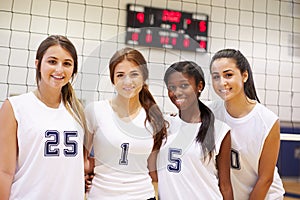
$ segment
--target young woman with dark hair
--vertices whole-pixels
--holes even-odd
[[[233,199],[232,190],[230,179],[230,128],[225,124],[220,121],[215,119],[213,114],[209,108],[198,99],[205,86],[205,81],[204,74],[200,66],[193,62],[189,61],[182,61],[172,64],[165,73],[164,80],[168,90],[168,95],[173,104],[178,108],[178,115],[168,118],[170,125],[168,132],[168,138],[166,142],[162,147],[158,155],[157,167],[158,179],[158,188],[159,198],[163,200],[168,199]]]
[[[231,178],[233,189],[235,199],[266,199],[270,200],[277,199],[283,199],[284,189],[279,175],[276,166],[280,145],[280,123],[277,115],[261,104],[256,93],[252,72],[249,62],[240,51],[232,49],[222,49],[215,54],[212,58],[210,66],[213,87],[216,93],[223,100],[219,101],[213,101],[209,106],[213,111],[217,119],[221,120],[228,124],[231,128],[232,151],[231,156]]]
[[[94,102],[88,105],[86,109],[87,122],[89,130],[93,139],[92,145],[94,149],[95,164],[94,171],[95,175],[92,181],[90,192],[88,194],[88,199],[155,199],[155,191],[151,181],[157,181],[155,167],[155,155],[160,148],[167,133],[167,123],[164,119],[162,114],[153,97],[149,91],[146,82],[148,75],[147,63],[143,56],[138,50],[131,48],[125,48],[116,52],[111,58],[109,63],[110,77],[117,93],[113,99]]]

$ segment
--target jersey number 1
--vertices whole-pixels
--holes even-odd
[[[122,143],[121,146],[122,150],[121,154],[121,158],[119,160],[119,164],[122,165],[128,165],[128,161],[127,157],[129,148],[129,143]]]

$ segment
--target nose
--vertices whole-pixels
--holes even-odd
[[[182,89],[180,87],[176,87],[173,92],[173,93],[176,97],[180,97],[182,94]]]
[[[132,83],[132,79],[127,75],[126,74],[123,80],[124,84],[131,84]]]
[[[63,63],[59,62],[58,62],[56,66],[56,67],[55,71],[60,73],[63,72]]]
[[[227,80],[226,79],[222,77],[220,83],[221,81],[221,85],[225,85],[223,86],[227,85]]]

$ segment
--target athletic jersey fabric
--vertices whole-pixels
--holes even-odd
[[[109,199],[120,200],[143,200],[151,198],[155,196],[154,188],[152,184],[152,180],[148,173],[147,160],[152,150],[153,144],[152,130],[148,123],[147,123],[145,128],[144,122],[147,116],[143,108],[139,113],[132,121],[128,122],[122,121],[113,110],[108,100],[90,103],[86,108],[86,113],[88,128],[90,132],[94,134],[94,142],[93,142],[95,162],[95,176],[92,182],[92,186],[88,196],[88,200],[95,199],[107,200]]]
[[[223,101],[214,101],[207,104],[213,111],[217,119],[222,120],[231,127],[232,156],[231,178],[234,194],[234,199],[247,199],[252,191],[258,177],[258,171],[259,161],[264,143],[271,129],[278,118],[274,113],[261,104],[257,102],[255,106],[251,112],[245,116],[240,118],[234,118],[229,115],[225,108]],[[272,200],[279,199],[283,199],[284,190],[283,185],[277,170],[275,166],[274,175],[274,179],[265,199]]]
[[[35,200],[39,199],[48,200],[65,200],[67,199],[84,200],[84,172],[83,149],[83,129],[66,109],[62,102],[57,109],[48,107],[43,103],[31,92],[17,96],[8,98],[12,106],[14,114],[18,124],[17,132],[18,146],[18,152],[17,167],[11,189],[10,199],[15,200],[19,199],[26,200]]]
[[[158,155],[157,169],[158,175],[158,184],[159,198],[163,200],[184,199],[223,199],[218,184],[218,173],[216,167],[216,157],[219,153],[221,144],[226,134],[231,129],[224,123],[217,120],[215,122],[215,149],[210,160],[208,154],[205,160],[204,159],[201,144],[195,141],[201,123],[185,123],[178,115],[175,117],[170,117],[167,119],[170,124],[167,141],[162,147]]]

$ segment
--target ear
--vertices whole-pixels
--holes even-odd
[[[35,63],[36,68],[38,68],[38,60],[36,58]]]
[[[247,82],[248,78],[248,71],[244,71],[246,72],[243,72],[242,77],[243,77],[243,81],[244,83]]]
[[[198,91],[201,92],[202,92],[203,88],[203,83],[204,82],[200,81],[197,87]]]

